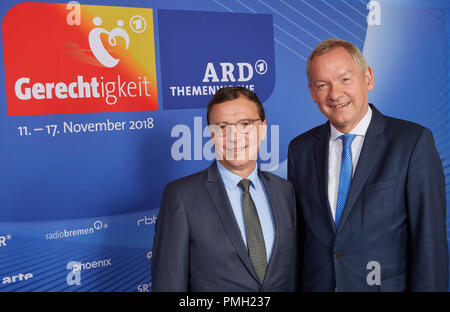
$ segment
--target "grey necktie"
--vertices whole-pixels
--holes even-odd
[[[246,230],[248,250],[250,258],[259,280],[262,284],[266,275],[267,267],[267,260],[265,244],[261,226],[256,208],[256,207],[249,192],[249,188],[252,182],[248,179],[243,179],[237,184],[243,190],[242,199],[242,204],[243,216]]]

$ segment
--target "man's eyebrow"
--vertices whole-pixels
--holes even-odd
[[[216,124],[216,125],[220,124],[224,124],[228,125],[232,123],[231,122],[225,121],[220,121],[214,124]]]
[[[350,69],[348,70],[347,70],[344,72],[338,75],[338,77],[341,77],[346,75],[349,74],[353,73],[353,71],[354,70]],[[320,82],[326,83],[326,81],[325,80],[317,79],[318,80],[313,80],[312,82],[313,84],[322,83]]]
[[[353,73],[353,70],[349,69],[351,70],[347,70],[343,73],[338,76],[339,77],[345,76],[345,75]]]

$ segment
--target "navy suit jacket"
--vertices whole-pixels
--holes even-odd
[[[297,236],[295,192],[290,182],[267,172],[259,171],[259,175],[265,187],[272,211],[276,235],[270,261],[264,282],[261,286],[249,257],[247,248],[243,240],[216,163],[215,161],[208,169],[169,183],[165,188],[156,226],[152,258],[152,291],[208,291],[212,292],[223,291],[295,291],[297,282]]]
[[[330,127],[328,122],[293,139],[290,144],[288,158],[288,179],[293,183],[296,190],[300,220],[302,289],[310,291],[448,291],[448,250],[446,236],[446,212],[445,181],[441,161],[434,144],[432,133],[422,126],[409,122],[384,116],[371,104],[373,112],[338,229],[336,231],[328,200],[328,159]],[[367,265],[372,261],[378,261],[381,269],[381,285],[369,285],[366,278],[375,268]]]

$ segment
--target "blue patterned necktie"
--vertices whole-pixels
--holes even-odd
[[[341,219],[343,211],[349,191],[352,179],[352,156],[351,145],[356,135],[352,134],[344,134],[339,137],[342,141],[343,145],[342,152],[342,157],[340,171],[338,192],[336,208],[335,223],[336,230],[338,229]]]

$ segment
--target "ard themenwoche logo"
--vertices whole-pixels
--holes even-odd
[[[159,41],[161,60],[161,77],[162,93],[164,109],[193,109],[206,107],[210,99],[220,87],[233,85],[240,85],[256,92],[262,102],[266,101],[272,93],[275,83],[275,74],[273,20],[272,15],[264,14],[166,10],[159,9],[158,16]]]
[[[8,116],[80,113],[134,111],[158,110],[153,22],[153,11],[149,9],[85,5],[77,5],[70,8],[64,4],[40,3],[21,3],[10,9],[2,22]],[[68,14],[77,15],[71,23]]]

